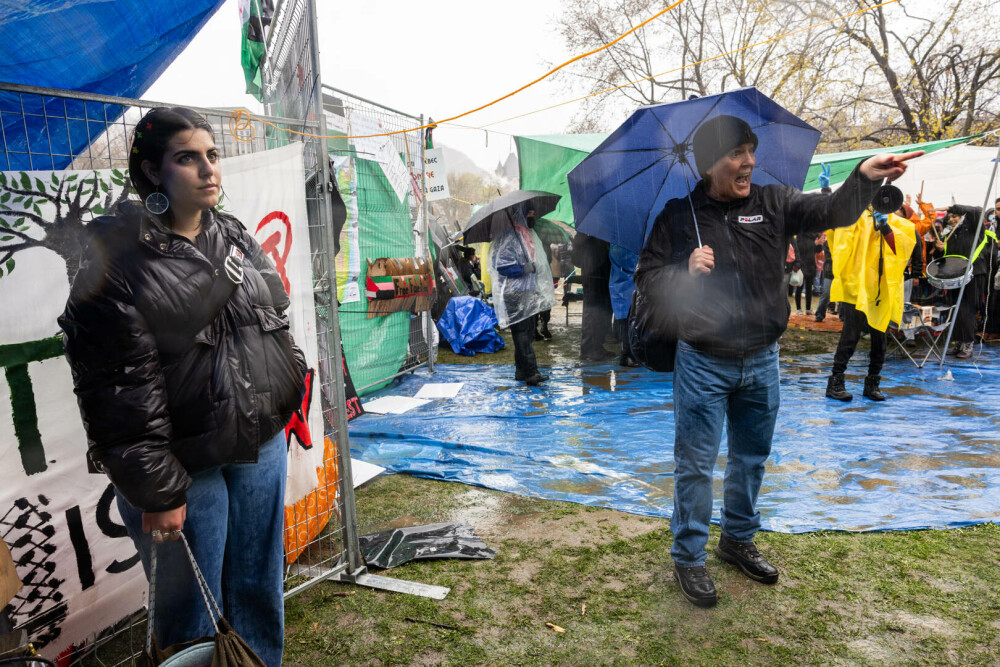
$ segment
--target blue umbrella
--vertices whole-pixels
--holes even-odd
[[[693,135],[702,123],[721,114],[736,116],[749,124],[759,139],[752,182],[757,185],[780,184],[802,188],[820,132],[783,108],[752,86],[725,93],[674,103],[641,107],[568,174],[568,178],[577,230],[639,253],[652,230],[653,222],[669,200],[686,196],[700,179],[692,150]]]

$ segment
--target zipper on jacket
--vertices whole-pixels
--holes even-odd
[[[724,216],[725,228],[729,245],[730,252],[734,267],[734,271],[741,293],[741,298],[737,299],[741,311],[740,314],[741,344],[745,347],[747,343],[747,314],[745,310],[745,304],[749,295],[743,283],[743,279],[735,250],[735,246],[733,236],[731,232],[730,225],[729,216],[731,208],[727,206],[724,212]]]

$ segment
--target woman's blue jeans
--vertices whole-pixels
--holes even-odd
[[[254,464],[228,464],[197,473],[187,494],[187,515],[183,530],[198,563],[224,616],[236,631],[269,667],[281,665],[284,633],[283,578],[284,555],[283,542],[284,500],[287,450],[285,436],[282,431],[260,447],[258,462]],[[181,541],[167,541],[157,546],[157,578],[154,634],[160,647],[215,634]],[[136,546],[148,579],[151,536],[142,532],[141,513],[116,493],[118,506],[128,532]]]
[[[734,542],[751,542],[760,526],[760,514],[756,510],[756,503],[771,446],[779,404],[778,344],[774,343],[765,349],[736,358],[725,358],[704,353],[681,341],[677,346],[674,374],[675,456],[674,487],[674,511],[670,522],[674,538],[671,554],[676,563],[685,567],[704,565],[713,505],[713,470],[719,454],[723,423],[727,425],[728,453],[723,484],[722,533]]]

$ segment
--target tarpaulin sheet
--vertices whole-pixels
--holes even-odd
[[[490,353],[503,349],[505,341],[495,329],[498,324],[497,318],[493,308],[476,298],[468,296],[457,296],[451,298],[437,323],[438,330],[451,347],[454,353],[473,357],[477,352]]]
[[[859,352],[848,369],[848,389],[856,394],[853,403],[840,403],[823,397],[832,355],[781,359],[782,405],[758,505],[764,529],[785,532],[946,528],[1000,520],[1000,405],[994,394],[1000,383],[1000,352],[987,348],[977,365],[948,362],[954,381],[943,380],[937,365],[918,369],[906,359],[887,360],[882,387],[890,399],[879,404],[860,397],[868,356]],[[638,514],[666,517],[672,512],[673,428],[671,375],[605,365],[546,367],[550,380],[537,389],[514,382],[511,366],[437,365],[433,379],[414,374],[384,393],[412,396],[426,382],[465,382],[464,391],[455,400],[438,400],[402,415],[364,416],[350,423],[352,454],[395,472],[466,483],[529,496],[605,507]],[[724,439],[715,476],[715,518],[719,510],[726,444]]]
[[[0,0],[0,81],[5,82],[134,98],[139,97],[168,67],[222,4],[224,0],[135,0],[59,2],[48,0]],[[105,121],[113,121],[123,112],[123,107],[48,97],[24,96],[0,92],[0,119],[3,143],[0,147],[0,170],[60,170],[105,129]],[[208,64],[205,76],[212,76],[212,68]]]

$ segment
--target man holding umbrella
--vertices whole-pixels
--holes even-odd
[[[700,180],[686,196],[669,200],[656,218],[635,270],[636,288],[650,304],[651,324],[678,343],[674,367],[675,462],[672,558],[683,596],[696,605],[706,608],[717,603],[716,589],[704,566],[712,509],[712,476],[720,445],[723,425],[727,424],[728,450],[721,517],[722,536],[714,553],[754,580],[770,585],[778,581],[779,571],[760,554],[753,541],[761,519],[755,507],[772,441],[779,403],[778,340],[788,324],[789,306],[782,290],[784,253],[792,236],[853,224],[873,199],[884,178],[897,179],[906,170],[906,161],[923,153],[877,155],[862,162],[833,195],[806,195],[792,186],[751,184],[759,141],[749,124],[733,115],[720,114],[702,123],[692,136],[693,152]]]

